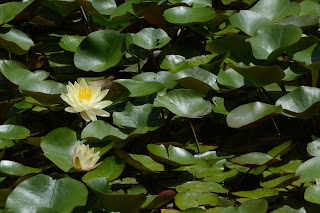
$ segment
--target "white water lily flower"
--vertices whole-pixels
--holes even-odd
[[[94,148],[92,148],[90,149],[89,145],[85,145],[81,143],[75,149],[73,155],[73,164],[74,168],[78,171],[89,171],[95,168],[103,162],[96,164],[100,157],[100,155],[99,157],[100,151],[94,153]]]
[[[112,101],[108,100],[101,101],[108,93],[109,89],[101,91],[101,85],[98,83],[94,83],[90,86],[82,79],[79,84],[77,81],[73,85],[70,81],[67,86],[67,93],[62,93],[60,97],[71,107],[65,107],[65,111],[72,113],[76,113],[80,112],[81,117],[87,122],[92,121],[97,121],[97,116],[108,117],[111,115],[106,111],[102,109],[112,104]]]

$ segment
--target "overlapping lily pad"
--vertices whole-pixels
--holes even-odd
[[[1,160],[0,163],[0,172],[8,175],[17,176],[21,176],[26,175],[32,173],[40,173],[41,171],[41,169],[29,167],[13,161],[5,160]]]
[[[164,30],[160,29],[150,28],[144,28],[144,29],[140,31],[136,34],[133,37],[133,43],[136,44],[136,45],[149,50],[163,47],[164,46],[169,43],[171,39]]]
[[[135,97],[146,96],[155,93],[159,91],[165,87],[164,85],[158,82],[146,82],[129,79],[120,79],[122,80],[118,80],[114,81],[116,82],[127,88],[130,92],[130,97]]]

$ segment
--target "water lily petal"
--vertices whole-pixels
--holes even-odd
[[[91,121],[96,121],[97,119],[96,115],[92,109],[88,109],[90,110],[86,110],[86,112]]]
[[[92,109],[96,115],[104,117],[110,117],[110,113],[104,110],[100,109]]]
[[[90,122],[91,121],[89,117],[86,112],[87,111],[83,111],[81,112],[80,113],[81,116],[85,121]]]
[[[102,101],[98,103],[95,105],[95,109],[102,109],[112,104],[113,102],[109,100],[104,100],[106,101]]]

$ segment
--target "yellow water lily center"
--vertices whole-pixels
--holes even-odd
[[[66,103],[70,105],[70,107],[65,107],[65,111],[72,113],[77,113],[79,112],[81,116],[84,120],[88,122],[97,120],[96,116],[109,117],[110,113],[102,109],[112,104],[113,102],[109,100],[103,100],[108,93],[110,89],[101,90],[101,84],[95,82],[89,86],[83,78],[80,83],[76,82],[73,84],[70,82],[68,82],[67,89],[67,93],[61,93],[61,97]]]
[[[99,157],[100,151],[94,153],[94,148],[92,148],[90,149],[89,145],[85,145],[81,143],[77,146],[75,148],[73,155],[73,165],[76,170],[80,172],[81,171],[89,171],[95,168],[101,164],[103,162],[96,164],[98,161],[100,157],[100,155]]]

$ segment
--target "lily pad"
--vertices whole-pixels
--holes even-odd
[[[179,55],[166,55],[164,59],[160,65],[160,68],[163,69],[169,70],[171,72],[176,73],[185,69],[189,68],[191,66],[188,64],[188,60],[183,56]]]
[[[66,35],[62,37],[59,43],[60,47],[61,47],[66,50],[72,52],[76,52],[77,49],[80,44],[85,38],[85,36],[78,36],[70,35]]]
[[[318,112],[320,105],[320,89],[314,87],[302,86],[295,89],[289,93],[279,98],[275,104],[277,106],[281,106],[284,110],[284,112],[290,115],[298,117],[308,117]]]
[[[170,42],[171,39],[164,30],[160,29],[150,28],[144,28],[144,29],[140,31],[136,34],[133,37],[133,43],[140,47],[141,47],[148,50],[160,48],[166,45]]]
[[[51,177],[41,174],[30,178],[24,181],[17,186],[8,197],[6,203],[6,207],[9,209],[32,207],[36,210],[43,208],[49,208],[57,212],[66,213],[72,212],[75,206],[83,206],[86,204],[88,193],[86,186],[82,183],[78,181],[71,178],[64,178],[57,180],[53,180]]]
[[[6,160],[2,160],[1,162],[0,160],[0,172],[8,175],[17,176],[23,176],[27,174],[36,173],[40,173],[41,171],[41,169],[29,167],[13,161]]]
[[[114,81],[116,82],[127,88],[130,92],[130,96],[128,97],[138,97],[150,95],[159,91],[165,87],[162,83],[156,82],[146,82],[129,79],[122,79]]]
[[[299,181],[302,182],[314,182],[316,178],[319,178],[320,176],[320,157],[314,157],[310,159],[309,159],[299,166],[296,172],[296,175],[301,177],[300,178]]]
[[[278,167],[271,167],[270,166],[269,171],[276,174],[291,174],[295,173],[298,168],[302,163],[302,161],[300,160],[292,160],[288,162],[288,163]]]
[[[106,70],[116,65],[121,59],[123,54],[122,47],[123,43],[125,39],[125,35],[113,30],[102,30],[96,31],[91,33],[83,40],[78,48],[75,53],[74,62],[77,68],[87,71],[101,72]]]
[[[28,137],[30,133],[30,131],[26,128],[22,126],[14,125],[10,124],[6,124],[4,125],[0,125],[0,139],[5,140],[11,140],[22,139]]]
[[[250,198],[255,198],[257,199],[266,197],[270,197],[279,195],[279,191],[274,189],[269,189],[260,188],[250,191],[244,191],[232,192],[233,195],[241,197]]]
[[[230,69],[225,70],[225,71],[221,69],[218,74],[217,78],[217,82],[222,85],[227,87],[231,89],[237,89],[243,86],[244,86],[245,82],[244,77],[233,69],[230,68]]]
[[[120,176],[124,169],[126,164],[124,160],[119,159],[114,156],[109,156],[111,157],[108,157],[103,161],[101,165],[100,165],[95,169],[86,173],[82,178],[82,181],[87,182],[93,179],[98,178],[108,178],[109,181],[111,181],[116,179]]]
[[[175,81],[177,78],[178,77],[174,74],[166,71],[161,71],[157,73],[149,72],[147,72],[136,75],[131,79],[144,82],[158,82],[164,85],[169,89],[173,89],[177,84],[177,82]]]
[[[12,20],[16,17],[16,15],[23,11],[23,10],[33,2],[33,0],[28,0],[30,1],[14,2],[7,2],[0,5],[0,13],[2,14],[0,20],[0,24],[3,24]]]
[[[41,142],[41,147],[43,151],[45,156],[55,164],[61,169],[66,172],[73,168],[73,161],[72,161],[74,150],[77,145],[81,143],[80,141],[77,141],[76,132],[70,129],[65,127],[61,127],[50,132],[45,136]]]
[[[237,207],[230,206],[222,210],[221,213],[266,213],[268,209],[268,203],[266,200],[262,199],[252,199],[254,200],[249,200],[244,202],[243,204],[236,208]]]
[[[194,181],[190,181],[176,187],[177,192],[180,193],[186,192],[191,193],[207,192],[222,193],[228,193],[229,190],[224,188],[223,186],[217,183],[213,182],[208,182]]]
[[[0,33],[0,46],[9,52],[14,53],[18,55],[22,55],[26,53],[30,48],[32,46],[34,46],[34,43],[30,37],[26,34],[18,29],[12,28],[9,30],[3,30],[3,28],[1,28]]]
[[[241,165],[249,167],[255,167],[264,165],[273,159],[272,157],[264,153],[258,152],[251,152],[231,159],[231,162]]]
[[[199,93],[195,91],[187,89],[177,89],[169,92],[162,96],[158,95],[154,101],[154,106],[157,107],[162,107],[166,108],[175,114],[184,117],[194,118],[201,117],[210,113],[212,110],[210,102],[203,100],[203,99]]]
[[[307,151],[309,155],[314,156],[320,156],[320,140],[316,140],[307,144]]]
[[[304,197],[306,201],[318,204],[320,204],[320,187],[319,185],[315,185],[313,186],[309,186],[305,191]]]
[[[234,109],[227,115],[227,119],[226,120],[229,127],[236,128],[249,128],[258,124],[265,120],[278,114],[282,113],[283,110],[281,106],[276,106],[263,103],[259,102],[252,102],[254,103],[245,104],[238,107]],[[252,113],[247,113],[245,112],[250,112]]]
[[[260,185],[264,188],[272,188],[279,187],[279,185],[280,185],[287,181],[291,180],[292,183],[294,176],[295,178],[295,174],[288,174],[290,175],[285,175],[278,177],[274,179],[269,180],[264,182],[261,182]]]
[[[180,7],[175,7],[165,10],[163,15],[168,22],[175,24],[180,24],[199,23],[206,22],[212,19],[216,16],[215,11],[211,8],[204,7],[198,8],[193,8],[182,6],[178,6]]]
[[[188,4],[189,6],[198,7],[212,7],[212,1],[208,0],[169,0],[169,2],[173,4],[184,3]]]
[[[179,209],[183,210],[194,207],[197,207],[201,205],[210,206],[217,206],[219,203],[219,197],[217,194],[206,192],[202,192],[204,193],[178,193],[175,198],[175,203]]]
[[[143,127],[147,127],[151,130],[155,130],[161,126],[165,123],[164,119],[160,118],[160,115],[162,110],[158,108],[156,108],[151,104],[146,104],[139,106],[135,106],[133,105],[129,102],[127,102],[126,106],[124,111],[120,112],[114,112],[113,115],[113,121],[115,125],[125,127],[136,128]]]

